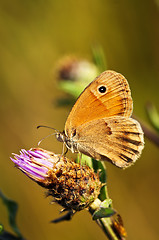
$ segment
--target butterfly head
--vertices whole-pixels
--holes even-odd
[[[65,133],[65,131],[61,132],[56,132],[56,136],[55,134],[57,140],[64,143],[68,149],[70,149],[73,153],[78,152],[77,148],[77,144],[75,140],[72,138],[76,135],[75,134],[71,136],[73,137],[68,137]]]
[[[62,132],[56,132],[55,137],[56,135],[56,139],[60,142],[65,142],[66,141],[66,137],[64,131]]]

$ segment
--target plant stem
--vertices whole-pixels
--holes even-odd
[[[159,135],[148,127],[148,126],[135,116],[133,114],[133,116],[140,124],[146,137],[156,145],[159,147]]]
[[[106,218],[103,218],[96,220],[96,222],[101,228],[105,234],[108,238],[110,240],[120,240],[118,239],[122,240],[121,239],[120,237],[119,239],[114,231],[111,219],[110,217]],[[98,199],[97,199],[90,205],[89,210],[90,214],[93,215],[93,214],[99,207],[101,203],[102,202]]]

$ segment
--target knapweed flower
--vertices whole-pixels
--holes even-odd
[[[67,210],[73,210],[78,211],[83,209],[89,206],[98,196],[102,185],[99,179],[99,174],[96,174],[93,169],[92,169],[87,166],[83,166],[74,162],[63,156],[55,154],[52,152],[39,148],[35,148],[27,151],[25,150],[21,150],[20,155],[14,154],[14,158],[10,159],[15,163],[16,167],[26,174],[30,178],[42,186],[48,189],[47,195],[53,197],[53,201],[57,202]]]

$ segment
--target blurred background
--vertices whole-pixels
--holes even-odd
[[[74,55],[84,59],[92,60],[91,47],[95,44],[101,44],[106,58],[108,68],[122,73],[128,80],[131,87],[134,104],[134,112],[136,116],[149,125],[145,110],[145,105],[149,100],[159,109],[159,98],[158,94],[159,82],[159,0],[151,0],[140,1],[134,0],[110,0],[65,1],[39,0],[0,0],[0,131],[1,135],[0,142],[0,189],[10,198],[16,201],[19,205],[17,220],[19,227],[25,238],[31,240],[36,239],[40,240],[59,239],[100,240],[105,239],[105,235],[93,220],[87,211],[78,212],[70,222],[64,222],[57,224],[50,224],[50,220],[59,217],[60,206],[49,204],[50,200],[45,197],[43,189],[16,169],[9,158],[12,152],[18,153],[21,148],[29,149],[37,146],[38,141],[50,133],[50,129],[36,129],[36,125],[43,124],[62,130],[71,107],[57,107],[55,103],[57,99],[66,96],[58,87],[55,72],[59,60],[68,55]],[[159,238],[158,217],[159,187],[158,181],[159,165],[159,149],[149,140],[145,139],[145,148],[141,157],[133,167],[123,171],[107,163],[108,185],[109,195],[112,199],[114,208],[118,210],[122,216],[129,240],[154,240]],[[50,137],[43,142],[41,147],[58,153],[62,153],[62,144],[56,141],[55,137]],[[6,208],[0,199],[0,221],[4,226],[6,230],[11,231],[8,221]]]

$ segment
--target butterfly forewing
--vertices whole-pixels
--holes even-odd
[[[121,116],[130,117],[132,113],[132,109],[133,107],[130,89],[127,81],[124,76],[120,74],[113,71],[105,71],[92,82],[87,87],[82,93],[76,102],[71,111],[66,122],[65,127],[65,132],[67,136],[71,136],[73,131],[79,126],[90,121],[100,118],[115,116]],[[107,90],[103,93],[103,87]]]

